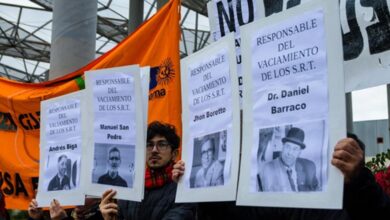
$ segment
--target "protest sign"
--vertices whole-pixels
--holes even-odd
[[[342,42],[337,25],[340,19],[335,15],[339,10],[335,0],[324,2],[311,2],[242,27],[241,32],[242,41],[244,80],[243,145],[239,190],[237,204],[242,205],[317,208],[341,208],[343,181],[341,173],[334,167],[330,165],[330,156],[337,141],[347,132],[341,123],[345,122],[343,68],[342,50],[334,45]]]
[[[178,186],[176,202],[223,201],[235,200],[237,181],[240,144],[239,101],[235,59],[234,36],[230,34],[219,41],[181,60],[182,83],[183,123],[183,147],[184,145],[182,157],[187,165],[185,174]]]
[[[85,150],[86,160],[86,169],[82,171],[86,177],[86,195],[101,196],[104,191],[111,188],[117,190],[116,198],[128,200],[141,201],[143,197],[145,161],[145,126],[144,95],[142,95],[140,75],[140,68],[136,65],[124,67],[98,70],[86,72],[87,124],[90,128],[86,128],[87,133]]]
[[[67,95],[54,98],[41,102],[40,159],[40,179],[38,189],[37,200],[39,207],[48,207],[53,199],[57,199],[61,205],[84,205],[84,194],[82,190],[80,174],[83,156],[82,155],[82,112],[84,97],[84,91],[79,91]]]

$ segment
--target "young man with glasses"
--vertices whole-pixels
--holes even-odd
[[[121,157],[119,149],[116,147],[112,147],[109,149],[107,162],[108,164],[108,172],[103,175],[99,177],[98,182],[99,184],[103,184],[110,185],[126,187],[128,186],[126,181],[120,176],[118,170],[120,166],[121,162]]]
[[[116,219],[146,219],[150,220],[171,219],[186,219],[190,220],[194,219],[195,214],[195,206],[191,204],[175,204],[175,199],[177,184],[172,181],[172,172],[175,159],[178,153],[178,149],[180,142],[180,138],[176,133],[176,129],[171,125],[158,122],[152,122],[148,127],[147,135],[146,154],[146,160],[147,166],[145,176],[145,190],[143,202],[119,201],[117,205],[112,199],[117,192],[113,190],[108,190],[103,193],[101,202],[99,207],[103,217],[105,220]]]

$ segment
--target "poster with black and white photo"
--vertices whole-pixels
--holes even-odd
[[[96,196],[101,196],[104,191],[108,189],[113,189],[117,191],[116,198],[135,201],[141,201],[143,197],[145,152],[145,135],[144,96],[141,89],[140,68],[136,65],[132,66],[104,69],[86,72],[87,125],[90,125],[87,134],[86,151],[87,157],[85,175],[87,179],[86,184],[86,191],[87,195]]]
[[[308,3],[242,27],[241,31],[243,56],[244,80],[243,144],[237,205],[313,208],[342,208],[342,199],[343,177],[340,171],[329,164],[335,143],[346,134],[345,122],[343,71],[342,47],[334,47],[342,42],[337,25],[340,19],[336,16],[338,9],[336,1]]]
[[[82,111],[83,92],[81,91],[41,102],[40,159],[40,179],[38,187],[37,202],[40,207],[46,207],[50,206],[50,202],[55,198],[59,201],[61,205],[84,205],[84,194],[82,190],[80,178],[82,153]]]
[[[227,201],[235,200],[237,183],[240,143],[240,122],[239,100],[235,58],[234,35],[230,35],[194,54],[181,60],[182,81],[182,104],[183,126],[183,143],[182,158],[185,162],[187,167],[183,177],[179,183],[175,202]]]

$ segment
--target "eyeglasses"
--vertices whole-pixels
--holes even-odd
[[[201,155],[203,156],[208,155],[213,153],[213,149],[207,149],[209,150],[205,150],[201,151]]]
[[[156,145],[157,150],[159,151],[163,151],[168,150],[166,149],[170,146],[169,142],[165,141],[160,141],[156,142],[147,142],[146,147],[148,151],[152,151]]]
[[[109,160],[120,160],[120,158],[118,157],[109,157]]]

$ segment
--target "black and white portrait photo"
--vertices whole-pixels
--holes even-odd
[[[94,165],[92,179],[93,183],[132,188],[133,187],[134,175],[135,149],[134,145],[109,144],[97,143],[95,144]]]
[[[190,188],[197,188],[224,185],[224,168],[226,157],[226,130],[210,134],[200,137],[194,139],[194,148],[192,164],[191,169],[190,184]]]
[[[45,177],[45,181],[47,185],[47,191],[71,190],[79,186],[78,171],[77,157],[70,153],[55,153],[57,154],[52,154],[48,156],[47,161],[47,168]]]
[[[255,169],[257,168],[256,183],[256,187],[257,191],[272,192],[299,192],[322,191],[324,182],[326,177],[326,168],[323,163],[327,154],[323,155],[327,145],[325,130],[325,123],[323,120],[315,121],[259,129],[259,138],[257,154],[257,163]]]

